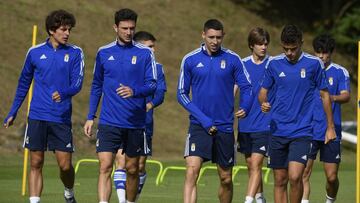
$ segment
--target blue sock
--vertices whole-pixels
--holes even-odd
[[[145,173],[139,174],[139,181],[138,194],[140,194],[142,190],[146,180],[147,175],[146,172]]]
[[[118,198],[120,203],[122,203],[126,202],[126,191],[125,193],[126,187],[126,170],[122,169],[117,169],[114,173],[114,183],[117,193]]]

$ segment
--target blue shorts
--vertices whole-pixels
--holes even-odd
[[[251,155],[252,153],[256,153],[261,154],[265,156],[267,156],[268,151],[268,147],[270,136],[270,132],[256,132],[250,133],[238,132],[238,140],[237,138],[238,146],[237,151],[246,155]]]
[[[269,150],[268,165],[269,168],[277,169],[281,169],[288,168],[288,162],[293,161],[298,162],[306,165],[311,146],[311,142],[312,138],[311,136],[306,136],[294,138],[290,138],[275,136],[270,136]]]
[[[188,136],[186,141],[184,157],[191,156],[196,156],[200,157],[205,161],[213,160],[211,161],[217,164],[222,167],[227,168],[234,166],[235,157],[234,156],[234,147],[235,141],[233,133],[226,133],[218,131],[214,136],[208,134],[206,130],[200,126],[195,124],[190,124]]]
[[[311,149],[309,155],[309,159],[315,160],[317,155],[317,152],[320,151],[320,161],[327,163],[340,163],[341,161],[341,142],[339,141],[331,141],[327,144],[324,144],[324,141],[312,140],[311,144]]]
[[[24,147],[30,150],[35,151],[44,151],[48,150],[53,151],[74,152],[74,148],[73,144],[71,124],[56,123],[48,121],[34,120],[29,118],[25,133],[24,142]]]
[[[99,124],[97,134],[96,148],[96,152],[108,152],[117,153],[118,150],[122,148],[124,153],[130,157],[135,157],[139,156],[143,153],[144,149],[144,129],[135,129],[121,128],[107,125]]]

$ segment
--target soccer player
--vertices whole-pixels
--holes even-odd
[[[98,197],[100,202],[104,203],[109,201],[111,195],[112,187],[111,174],[115,155],[121,146],[125,154],[126,172],[126,197],[128,203],[134,202],[137,194],[139,182],[139,159],[144,149],[144,133],[146,114],[146,102],[145,98],[153,94],[156,88],[156,79],[157,75],[155,61],[151,50],[147,47],[138,43],[133,42],[133,38],[135,31],[137,18],[137,14],[131,9],[124,8],[119,10],[115,14],[115,22],[114,27],[117,37],[116,41],[99,48],[96,58],[94,69],[94,74],[90,96],[89,112],[87,120],[84,126],[84,132],[89,138],[92,133],[92,127],[99,102],[102,96],[102,104],[97,134],[96,149],[98,155],[99,163]]]
[[[319,92],[315,92],[315,104],[316,106],[314,110],[313,133],[312,147],[309,155],[309,159],[303,176],[304,190],[302,203],[309,203],[310,187],[309,179],[311,174],[313,164],[318,151],[320,151],[320,160],[324,163],[323,165],[327,182],[326,183],[326,203],[331,203],[335,202],[336,197],[339,185],[338,175],[338,170],[341,159],[340,143],[342,135],[341,134],[342,129],[341,126],[341,104],[349,102],[350,98],[350,84],[348,71],[343,67],[332,62],[332,54],[335,47],[335,41],[331,36],[324,34],[315,38],[313,42],[313,46],[315,53],[323,62],[325,66],[325,71],[326,79],[328,82],[328,89],[332,103],[332,107],[336,136],[336,140],[324,144],[325,138],[326,126],[324,109],[321,106],[321,100],[319,96]]]
[[[227,203],[232,201],[233,188],[232,179],[232,168],[234,164],[234,147],[235,141],[233,133],[234,107],[234,85],[237,84],[241,92],[241,100],[239,109],[236,113],[236,117],[245,117],[251,105],[252,100],[251,85],[246,70],[241,61],[240,57],[232,51],[221,46],[225,35],[222,23],[216,19],[209,19],[204,25],[202,35],[204,42],[201,47],[191,52],[184,57],[182,61],[177,93],[178,102],[190,113],[190,123],[188,136],[186,142],[185,150],[186,172],[184,188],[184,203],[192,203],[196,202],[197,196],[196,182],[203,162],[211,160],[217,165],[218,173],[220,181],[220,186],[218,192],[219,201],[223,203]]]
[[[320,90],[323,105],[326,116],[327,125],[325,143],[336,138],[333,121],[330,98],[325,79],[322,61],[318,58],[303,52],[301,47],[303,42],[302,36],[302,32],[296,25],[286,25],[283,29],[281,35],[281,46],[283,47],[284,53],[269,60],[266,68],[264,80],[259,95],[259,101],[263,112],[268,112],[272,107],[271,118],[271,135],[269,143],[269,154],[268,165],[274,170],[274,198],[276,203],[284,203],[288,202],[287,187],[287,183],[290,182],[290,203],[296,203],[301,202],[303,191],[302,177],[308,157],[312,138],[312,120],[314,108],[313,102],[314,93]],[[267,95],[268,91],[276,87],[275,100],[272,106],[268,102]]]
[[[143,154],[141,154],[139,164],[139,178],[140,176],[137,199],[141,192],[146,180],[147,175],[145,169],[147,157],[152,155],[152,147],[153,125],[153,109],[162,104],[164,100],[166,90],[166,86],[165,77],[162,64],[156,62],[157,74],[157,87],[154,95],[148,96],[146,99],[146,125],[145,132],[146,146]],[[123,149],[119,149],[116,155],[115,161],[116,169],[114,173],[114,183],[119,201],[119,203],[126,203],[125,194],[126,177],[125,162],[125,155],[122,153]],[[133,40],[146,46],[150,48],[154,54],[155,51],[155,45],[156,39],[151,33],[144,31],[140,31],[135,34]]]
[[[262,174],[262,165],[264,157],[267,155],[268,145],[268,141],[270,133],[270,114],[268,114],[261,112],[260,104],[256,98],[252,104],[251,108],[246,118],[239,119],[238,124],[238,151],[244,154],[248,169],[249,180],[248,181],[247,194],[245,199],[245,203],[252,203],[255,197],[257,203],[265,203],[266,201],[263,195]],[[248,39],[248,45],[252,53],[252,54],[242,60],[250,76],[254,94],[258,95],[260,88],[260,83],[263,78],[265,70],[265,66],[269,59],[267,52],[268,45],[270,42],[270,37],[268,32],[262,28],[256,27],[249,32]],[[268,98],[274,98],[270,94]]]
[[[84,68],[84,56],[82,50],[78,47],[67,43],[72,29],[76,23],[75,17],[69,12],[62,10],[54,10],[46,18],[46,28],[49,38],[43,43],[29,49],[27,53],[22,72],[19,79],[15,98],[10,111],[4,122],[4,126],[7,128],[12,125],[16,117],[17,113],[29,90],[32,81],[33,79],[33,96],[31,101],[24,141],[24,147],[30,150],[30,164],[29,187],[30,203],[39,203],[43,185],[43,179],[42,170],[44,163],[44,151],[49,150],[54,151],[60,171],[60,178],[65,187],[64,196],[67,203],[72,203],[76,202],[74,196],[74,169],[72,163],[72,155],[74,148],[72,139],[71,120],[72,109],[71,98],[81,90],[83,80]]]

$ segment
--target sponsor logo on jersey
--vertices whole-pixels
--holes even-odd
[[[191,151],[195,151],[196,149],[196,145],[197,144],[193,143],[191,145]]]
[[[113,56],[112,55],[107,59],[110,60],[115,60]]]
[[[330,85],[333,85],[333,77],[329,77],[329,81],[328,79]]]
[[[131,62],[132,64],[136,64],[137,58],[137,56],[133,56]]]
[[[196,67],[199,68],[204,67],[204,65],[200,62],[199,62]]]
[[[65,54],[64,58],[64,62],[68,62],[69,60],[69,54]]]
[[[301,77],[301,78],[305,78],[306,76],[306,72],[305,68],[302,68],[301,71],[301,75],[300,73]]]
[[[283,72],[282,71],[279,75],[279,77],[286,77],[285,73]]]
[[[225,69],[226,65],[226,61],[225,60],[221,60],[221,68],[224,69]]]
[[[46,55],[44,54],[42,54],[40,58],[40,59],[44,60],[42,59],[47,59]]]

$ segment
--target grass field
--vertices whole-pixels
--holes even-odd
[[[172,171],[168,172],[163,182],[160,186],[155,186],[155,179],[158,171],[157,166],[150,164],[148,167],[148,178],[139,202],[141,203],[160,202],[182,202],[182,190],[184,178],[184,171]],[[22,153],[1,156],[0,171],[0,203],[25,202],[29,201],[27,196],[21,197]],[[75,189],[78,202],[97,202],[97,163],[84,163],[80,167],[76,177],[76,182]],[[340,171],[340,189],[338,195],[338,203],[350,203],[355,202],[355,153],[351,151],[343,150],[343,160]],[[58,178],[58,171],[54,157],[51,153],[47,153],[47,156],[44,169],[44,187],[42,197],[42,202],[58,203],[63,202],[63,187]],[[218,179],[215,171],[208,170],[201,180],[198,188],[198,202],[214,203],[218,202],[217,195]],[[325,190],[325,180],[321,164],[316,161],[311,181],[312,187],[311,199],[313,203],[324,202]],[[245,191],[247,177],[245,171],[240,171],[236,177],[234,184],[234,197],[233,202],[243,202]],[[269,183],[264,186],[267,199],[269,203],[273,202],[273,196],[272,191],[273,185],[272,172],[269,179]],[[176,161],[163,161],[164,167],[171,165],[183,166],[184,162],[181,159]],[[83,155],[79,157],[75,155],[74,159],[74,163],[81,158],[96,158]],[[111,202],[117,202],[116,195],[113,190]],[[238,155],[238,163],[243,164],[243,158]]]

